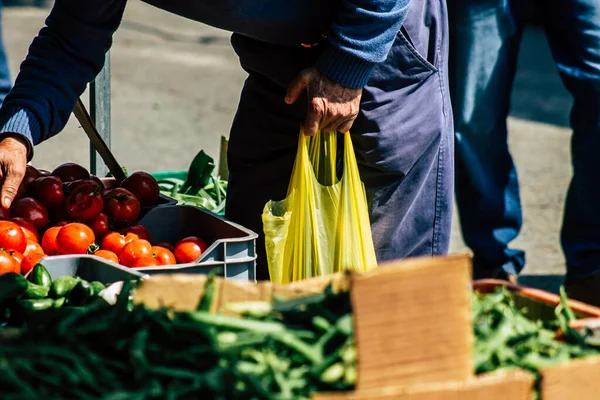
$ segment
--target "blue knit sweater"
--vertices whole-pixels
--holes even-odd
[[[375,65],[385,59],[407,12],[411,0],[145,0],[144,1],[166,10],[201,22],[267,42],[285,45],[298,45],[302,43],[314,43],[326,33],[329,45],[315,65],[327,76],[345,86],[359,88],[365,85]],[[45,26],[34,40],[18,75],[13,89],[0,109],[0,134],[15,133],[25,136],[33,146],[59,133],[64,127],[77,100],[102,68],[105,54],[111,46],[113,34],[120,24],[127,0],[56,0]]]

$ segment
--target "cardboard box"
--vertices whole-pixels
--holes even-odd
[[[542,400],[563,400],[567,399],[582,400],[596,400],[600,398],[600,356],[592,357],[580,359],[550,367],[541,370],[541,374],[542,378],[540,387]]]
[[[473,369],[472,352],[473,347],[472,314],[469,289],[470,285],[471,261],[469,256],[459,255],[449,257],[409,259],[405,261],[389,263],[365,274],[341,274],[309,280],[288,285],[275,285],[263,282],[255,284],[239,283],[218,279],[213,311],[218,311],[222,304],[240,301],[269,301],[274,294],[290,297],[320,292],[332,282],[335,287],[350,287],[355,321],[355,331],[359,361],[357,390],[378,389],[397,386],[400,382],[406,386],[419,383],[465,381],[471,378]],[[179,275],[155,276],[145,280],[135,293],[134,302],[142,303],[151,308],[166,307],[181,311],[195,310],[204,292],[205,276]]]
[[[439,383],[429,383],[369,390],[335,394],[318,394],[313,396],[313,400],[531,400],[533,395],[534,379],[533,375],[522,371],[512,370],[510,371],[502,371],[462,381]]]

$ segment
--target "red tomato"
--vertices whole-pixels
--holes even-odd
[[[68,187],[69,194],[68,195],[65,202],[65,209],[68,216],[74,219],[84,221],[90,221],[96,219],[100,214],[104,206],[104,202],[101,195],[101,189],[93,180],[81,180],[72,182]]]
[[[24,233],[27,240],[36,241],[34,242],[39,242],[39,234],[38,230],[35,225],[31,222],[23,218],[19,217],[14,217],[9,220],[13,222],[20,226]]]
[[[41,172],[33,166],[31,165],[27,165],[25,174],[23,178],[22,182],[27,186],[33,181],[41,176]]]
[[[161,265],[172,265],[177,264],[175,257],[171,251],[163,247],[159,246],[153,246],[152,249],[153,254],[160,264]]]
[[[114,262],[118,264],[119,262],[118,256],[114,252],[106,250],[98,250],[92,254],[94,255],[110,261]]]
[[[175,246],[174,251],[174,255],[178,263],[182,264],[185,263],[190,263],[196,261],[201,255],[209,246],[201,239],[195,236],[191,236],[183,239],[178,242]]]
[[[133,225],[123,229],[119,231],[119,232],[123,234],[130,233],[136,234],[139,238],[144,240],[151,241],[150,236],[148,229],[144,226],[140,224],[136,224],[138,225]]]
[[[137,261],[144,258],[152,258],[152,246],[147,240],[137,239],[125,245],[119,254],[119,259],[122,265],[130,267]]]
[[[31,253],[33,254],[25,255],[20,265],[21,272],[24,276],[26,274],[37,264],[45,257],[45,254],[41,253]]]
[[[136,268],[154,266],[159,266],[161,265],[160,261],[153,257],[144,257],[134,261],[132,265],[129,266],[132,268]]]
[[[58,232],[60,231],[63,226],[56,226],[48,229],[46,231],[42,237],[41,244],[44,253],[50,256],[56,255],[58,254],[57,243],[56,244]]]
[[[121,183],[121,187],[126,189],[133,193],[140,202],[142,206],[153,206],[158,203],[160,192],[159,186],[155,178],[146,172],[139,171],[132,174]]]
[[[10,219],[10,211],[11,210],[0,207],[0,220],[6,220]]]
[[[0,247],[9,250],[16,250],[20,252],[24,252],[26,248],[27,244],[26,236],[20,226],[15,223],[11,221],[0,221]]]
[[[48,208],[52,208],[57,207],[62,204],[65,198],[62,181],[57,177],[51,176],[46,177],[40,177],[31,182],[29,188],[29,193],[33,194],[40,202]]]
[[[105,196],[105,204],[104,211],[108,216],[112,220],[119,224],[124,224],[128,225],[134,223],[137,219],[140,213],[140,203],[134,195],[126,189],[120,188],[115,188],[108,191]]]
[[[81,223],[71,223],[60,228],[56,238],[56,246],[59,254],[65,255],[68,254],[86,254],[95,240],[94,232],[87,226]]]
[[[129,233],[125,235],[117,232],[111,232],[106,235],[103,239],[101,245],[101,249],[106,250],[113,252],[118,255],[126,244],[139,239],[139,237],[133,233]]]
[[[166,249],[172,252],[173,252],[174,248],[174,245],[170,243],[165,242],[161,242],[157,244],[156,245],[156,246],[165,248]]]
[[[20,273],[21,271],[20,265],[10,253],[10,252],[3,248],[0,248],[0,274],[11,272]]]
[[[104,184],[98,176],[94,175],[90,175],[90,177],[89,179],[94,181],[95,182],[104,190]]]
[[[86,224],[93,230],[96,237],[99,242],[107,235],[110,231],[109,223],[107,215],[101,212],[98,217],[91,221]]]
[[[29,240],[27,240],[27,245],[26,249],[22,255],[27,256],[31,254],[36,253],[44,254],[44,251],[42,247],[37,242]]]
[[[41,172],[31,165],[27,165],[25,174],[21,183],[19,187],[18,192],[16,198],[23,197],[26,193],[30,193],[30,189],[32,181],[33,181],[41,176]]]
[[[23,253],[17,251],[11,250],[13,251],[9,251],[9,253],[18,263],[20,265],[24,258],[25,257]]]
[[[65,163],[60,165],[53,170],[51,174],[61,179],[62,182],[69,182],[77,180],[82,180],[89,179],[90,175],[88,171],[83,167],[77,164],[73,163]]]
[[[61,227],[66,225],[70,223],[72,223],[72,221],[59,221],[61,222],[57,222],[52,225],[54,227]]]
[[[59,207],[51,210],[51,221],[54,221],[53,225],[56,225],[56,223],[61,222],[67,221],[68,222],[76,222],[78,221],[74,221],[68,216],[64,207]]]
[[[32,198],[27,197],[25,198],[19,199],[13,202],[11,208],[11,215],[14,217],[20,217],[33,223],[38,230],[40,230],[46,227],[48,223],[48,212],[42,203]]]

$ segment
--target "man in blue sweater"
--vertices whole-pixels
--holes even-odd
[[[379,261],[422,255],[435,255],[447,252],[450,234],[453,181],[453,155],[452,122],[446,71],[447,59],[447,20],[445,0],[408,0],[222,0],[145,0],[157,7],[232,32],[232,44],[248,74],[230,134],[228,161],[230,177],[226,214],[231,220],[262,233],[261,213],[268,200],[285,198],[295,155],[299,130],[311,135],[319,129],[346,132],[351,128],[362,178],[369,198],[373,236]],[[62,131],[77,99],[99,71],[124,11],[126,0],[56,0],[54,7],[22,66],[14,87],[0,110],[0,171],[4,179],[1,195],[2,205],[8,207],[15,194],[35,145]],[[264,237],[257,242],[259,280],[268,278],[264,248]]]

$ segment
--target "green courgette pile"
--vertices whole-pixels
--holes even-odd
[[[246,303],[229,305],[227,310],[237,312],[242,317],[208,313],[215,287],[210,280],[197,312],[175,313],[167,310],[153,311],[130,304],[128,282],[113,306],[97,302],[83,308],[75,309],[54,325],[29,324],[19,333],[0,341],[0,384],[3,400],[16,399],[186,399],[303,399],[318,391],[352,390],[356,380],[356,352],[353,340],[353,325],[350,299],[347,292],[336,293],[329,287],[324,293],[292,300],[275,299],[274,303]]]
[[[107,287],[99,281],[89,282],[77,277],[63,276],[53,280],[43,264],[37,264],[26,278],[16,273],[7,273],[0,275],[0,323],[5,323],[11,326],[21,326],[26,320],[36,317],[35,311],[68,307],[81,307],[86,306],[97,300],[101,300],[100,293]]]
[[[472,299],[474,318],[475,349],[474,353],[476,373],[485,373],[504,368],[517,368],[529,371],[539,378],[539,372],[542,368],[566,362],[573,359],[600,354],[600,344],[594,341],[584,332],[578,332],[569,327],[569,323],[576,317],[568,306],[566,293],[561,287],[561,302],[555,311],[555,318],[543,321],[527,317],[527,310],[518,308],[511,293],[506,288],[501,288],[490,294],[474,293]],[[557,340],[557,330],[562,331],[564,339]]]

